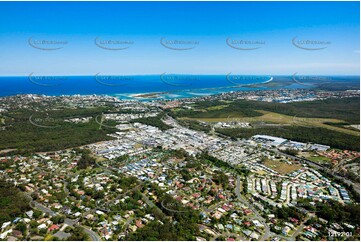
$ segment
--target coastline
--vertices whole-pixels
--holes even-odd
[[[286,89],[312,89],[317,87],[310,85],[303,85],[299,83],[295,83],[290,76],[274,76],[263,82],[258,82],[239,84],[222,77],[209,75],[210,76],[204,76],[197,82],[192,82],[182,87],[168,83],[164,83],[155,76],[142,76],[142,78],[130,82],[123,86],[119,86],[103,85],[93,81],[90,77],[71,77],[65,82],[61,82],[60,85],[37,85],[29,81],[26,77],[12,78],[0,78],[3,84],[0,93],[0,97],[12,96],[20,94],[31,94],[53,96],[84,95],[106,95],[119,98],[121,100],[138,100],[145,101],[150,100],[171,99],[188,98],[213,95],[232,92],[245,91],[267,90]],[[354,76],[352,77],[337,77],[330,85],[337,85],[342,87],[345,83],[351,91],[359,86],[359,77]],[[255,76],[255,77],[260,78],[265,76]],[[246,82],[252,82],[251,79]]]

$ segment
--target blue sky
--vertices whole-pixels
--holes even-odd
[[[93,75],[97,73],[136,75],[141,74],[177,73],[200,74],[226,74],[230,72],[241,74],[291,75],[296,72],[307,75],[313,74],[322,75],[359,75],[360,56],[359,49],[360,25],[359,2],[0,2],[0,75],[27,75],[32,72],[47,75]],[[129,41],[133,43],[127,49],[114,51],[101,48],[95,45],[95,37],[105,40]],[[67,41],[61,49],[49,51],[35,48],[29,45],[29,37],[33,40],[48,40]],[[198,42],[188,50],[176,50],[164,47],[159,43],[162,37],[168,40],[176,40]],[[240,47],[258,47],[254,50],[243,50],[232,48],[226,44],[227,37],[231,40],[258,41],[264,44],[243,45]],[[295,41],[324,41],[320,44],[312,44],[310,48],[327,47],[320,50],[306,50],[295,46],[291,40],[296,37]]]

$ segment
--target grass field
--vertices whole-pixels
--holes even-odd
[[[206,108],[206,109],[210,111],[213,110],[220,110],[229,106],[230,105],[217,105],[219,106],[214,106]]]
[[[326,157],[318,156],[312,156],[308,157],[308,159],[317,163],[322,164],[326,163],[330,163],[331,159]]]
[[[237,114],[231,114],[227,117],[217,118],[192,118],[184,117],[180,119],[196,120],[206,122],[229,122],[231,121],[248,122],[252,123],[257,122],[262,122],[280,124],[294,125],[299,126],[314,127],[318,127],[325,128],[348,134],[359,136],[360,134],[358,131],[345,128],[338,126],[324,124],[325,122],[336,123],[340,123],[345,121],[336,119],[326,118],[308,118],[293,116],[286,115],[278,113],[260,110],[256,110],[264,115],[256,117],[247,117],[237,116]]]
[[[310,160],[320,164],[330,164],[331,160],[332,159],[322,156],[320,156],[316,155],[316,157],[313,152],[303,152],[299,154]]]
[[[284,175],[285,174],[292,173],[292,172],[297,170],[301,168],[302,166],[299,164],[291,164],[291,165],[280,161],[274,160],[268,160],[266,161],[265,161],[264,165]]]

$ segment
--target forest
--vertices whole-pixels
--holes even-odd
[[[8,183],[3,180],[0,180],[0,224],[3,224],[5,222],[11,221],[25,212],[30,209],[30,204],[29,206],[30,199],[25,196],[20,190],[11,184]]]
[[[117,129],[106,126],[101,126],[96,122],[95,117],[103,113],[104,109],[100,108],[90,108],[88,109],[66,109],[34,113],[28,110],[19,110],[7,113],[5,117],[7,125],[6,129],[1,131],[0,142],[0,150],[13,148],[18,149],[17,153],[27,154],[40,151],[54,151],[67,148],[75,147],[103,140],[108,140],[111,138],[107,134],[115,131]],[[88,121],[90,122],[78,123],[67,122],[64,120],[76,117],[94,117]]]

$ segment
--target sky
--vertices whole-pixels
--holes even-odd
[[[168,73],[187,74],[224,74],[228,73],[270,75],[291,75],[296,72],[300,75],[360,75],[360,21],[359,2],[0,2],[0,76],[26,76],[32,73],[47,75],[93,75],[97,73],[120,75],[138,75]],[[54,41],[48,45],[43,42]]]

